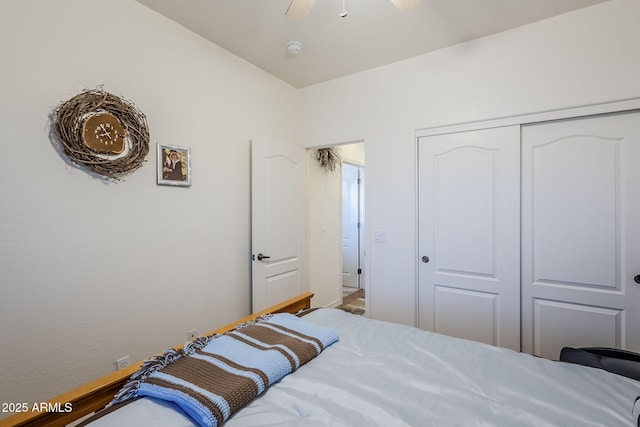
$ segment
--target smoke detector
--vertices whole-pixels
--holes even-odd
[[[303,46],[300,42],[296,41],[291,41],[287,43],[287,51],[290,55],[295,56],[297,56],[301,51],[303,47]]]

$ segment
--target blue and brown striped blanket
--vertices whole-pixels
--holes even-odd
[[[265,316],[255,321],[239,326],[234,330],[221,335],[200,338],[188,343],[180,350],[171,349],[145,362],[141,369],[134,374],[115,398],[112,404],[119,403],[137,397],[146,396],[173,402],[202,426],[217,426],[227,420],[231,414],[262,393],[271,385],[311,360],[327,347],[339,339],[335,330],[308,322],[290,314],[283,313]]]

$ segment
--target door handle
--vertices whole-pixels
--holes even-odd
[[[423,256],[421,259],[423,263],[428,263],[430,260],[428,256]]]
[[[640,275],[636,275],[634,278],[634,281],[638,284],[640,284]]]
[[[259,253],[257,257],[258,261],[262,261],[264,259],[268,259],[271,257],[269,256],[264,255],[261,253]]]

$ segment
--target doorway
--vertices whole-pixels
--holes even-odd
[[[365,182],[364,147],[363,143],[340,145],[342,159],[341,194],[341,214],[342,224],[341,228],[342,234],[341,238],[342,260],[342,304],[340,308],[356,314],[365,314],[365,280],[364,267],[365,247],[364,240],[365,234],[364,224],[365,220],[364,213],[364,190]]]
[[[364,141],[334,145],[340,154],[340,166],[334,170],[323,168],[317,156],[319,147],[308,150],[307,190],[308,273],[310,289],[315,294],[313,304],[319,307],[341,307],[346,303],[365,305],[364,293],[368,285],[365,276],[365,262],[364,183]],[[342,176],[344,163],[360,169],[360,189],[352,193],[358,194],[355,203],[360,212],[355,221],[356,227],[359,223],[359,242],[357,242],[355,269],[350,275],[356,278],[356,283],[347,288],[343,288],[343,276],[345,276],[343,254],[343,222],[347,222],[342,218],[343,192]],[[359,314],[364,314],[364,307],[360,307]],[[358,292],[357,296],[347,297]],[[346,296],[342,289],[347,289]]]
[[[361,283],[361,276],[362,272],[361,263],[361,225],[364,219],[361,207],[361,185],[363,185],[364,171],[363,167],[344,162],[342,166],[342,257],[343,264],[342,273],[342,281],[343,287],[352,292],[362,288]]]

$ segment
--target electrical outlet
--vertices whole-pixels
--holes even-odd
[[[198,330],[194,329],[187,332],[188,340],[188,341],[192,341],[197,338],[197,331]]]
[[[116,369],[117,371],[125,368],[129,366],[130,364],[130,356],[128,355],[116,360]]]

